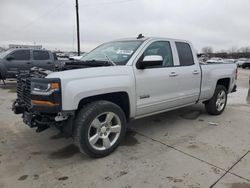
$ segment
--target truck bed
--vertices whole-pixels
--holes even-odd
[[[215,63],[211,64],[200,64],[200,67],[202,72],[201,91],[200,100],[205,100],[210,99],[213,95],[213,93],[217,83],[215,82],[220,78],[228,78],[230,79],[231,87],[227,89],[229,93],[232,91],[236,81],[236,71],[237,67],[236,64],[232,63]],[[233,79],[232,77],[233,74]]]

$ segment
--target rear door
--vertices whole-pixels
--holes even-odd
[[[194,58],[196,54],[193,52],[191,47],[189,43],[185,42],[183,42],[175,41],[175,45],[179,61],[179,65],[176,67],[175,72],[177,76],[176,75],[175,82],[176,80],[177,97],[180,101],[179,104],[183,105],[193,103],[197,101],[199,97],[200,92],[201,76],[201,72],[199,63],[196,58]]]
[[[53,57],[50,57],[50,53],[48,51],[44,50],[33,50],[33,66],[46,69],[50,69],[49,70],[53,68],[53,66],[54,66],[52,61]]]
[[[32,66],[30,50],[26,49],[17,49],[10,53],[6,58],[7,59],[10,57],[11,57],[11,60],[8,60],[6,62],[6,67],[9,73],[10,72],[14,72],[14,73],[19,71],[20,70],[29,70]]]

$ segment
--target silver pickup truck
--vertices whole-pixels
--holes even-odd
[[[138,39],[130,38],[109,42],[101,45],[83,57],[80,62],[66,64],[62,71],[54,72],[34,70],[28,74],[20,75],[18,80],[17,93],[18,97],[13,106],[14,113],[22,113],[24,122],[31,127],[36,127],[38,132],[53,126],[70,135],[81,151],[92,157],[104,157],[115,150],[125,135],[127,122],[131,120],[140,118],[198,103],[204,103],[208,113],[212,115],[219,115],[224,111],[227,101],[227,94],[236,91],[237,68],[235,64],[225,64],[221,63],[215,64],[200,65],[191,43],[184,40],[161,38],[142,38]]]

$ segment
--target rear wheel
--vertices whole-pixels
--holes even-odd
[[[79,147],[80,151],[85,153],[91,157],[97,158],[106,156],[113,152],[119,145],[125,134],[126,130],[126,119],[124,113],[120,107],[115,104],[108,101],[95,101],[82,108],[79,112],[76,118],[75,123],[75,129],[74,140],[77,146]]]
[[[217,115],[221,114],[224,110],[226,106],[227,100],[227,92],[225,87],[221,85],[217,85],[215,91],[215,92],[213,96],[210,100],[205,102],[205,107],[207,112],[212,115]]]

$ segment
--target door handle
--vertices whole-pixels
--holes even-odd
[[[47,62],[47,64],[53,64],[51,62]]]
[[[194,74],[199,74],[198,70],[194,70],[193,73]]]
[[[178,76],[178,74],[174,72],[171,72],[169,75],[169,77],[173,77]]]
[[[27,62],[26,64],[31,64],[31,62]]]

